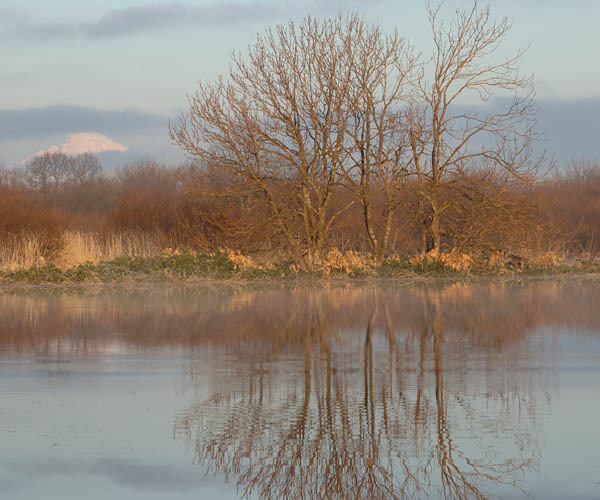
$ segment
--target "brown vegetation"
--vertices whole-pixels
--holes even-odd
[[[327,252],[339,221],[353,211],[360,210],[367,247],[376,263],[381,263],[394,247],[393,225],[411,225],[418,238],[417,251],[423,257],[427,251],[444,252],[463,246],[481,246],[494,252],[508,250],[512,243],[524,248],[536,229],[518,198],[534,180],[541,160],[533,155],[535,112],[531,77],[521,77],[518,68],[522,52],[499,62],[490,62],[510,28],[508,20],[492,21],[489,7],[480,8],[476,1],[470,11],[459,11],[447,26],[439,20],[439,7],[427,6],[435,50],[430,61],[424,61],[397,32],[387,36],[376,26],[353,14],[322,21],[309,17],[298,25],[292,22],[267,31],[244,56],[234,54],[230,74],[214,83],[201,83],[199,91],[189,99],[189,108],[170,129],[172,139],[185,150],[210,182],[219,182],[213,197],[226,197],[242,214],[260,209],[265,223],[273,228],[273,234],[292,256],[311,269]],[[505,109],[490,112],[485,103],[500,92],[516,93]],[[472,225],[473,214],[492,214],[495,224],[488,225],[485,216]],[[478,101],[467,111],[461,102],[475,97]],[[464,228],[478,226],[476,231],[464,235]],[[506,215],[502,225],[496,222]]]
[[[124,255],[146,256],[160,254],[165,248],[213,251],[224,248],[233,249],[258,260],[294,260],[275,224],[269,222],[268,209],[258,200],[248,200],[246,204],[229,197],[235,186],[228,185],[222,196],[214,196],[220,185],[198,169],[189,166],[171,167],[144,159],[111,172],[105,172],[81,184],[64,183],[46,192],[29,185],[22,172],[4,169],[0,175],[0,268],[15,270],[51,261],[64,268],[90,261],[94,263]],[[528,184],[513,182],[493,171],[475,171],[451,182],[451,188],[439,190],[443,197],[454,197],[452,205],[440,219],[443,252],[428,254],[427,259],[438,258],[451,267],[462,269],[476,262],[492,264],[499,262],[541,259],[548,264],[556,263],[557,257],[594,258],[600,254],[600,162],[577,161],[547,179]],[[371,254],[373,247],[363,223],[363,207],[359,202],[344,211],[331,226],[322,257],[315,258],[314,265],[329,268],[359,270],[376,264]],[[387,258],[419,258],[421,241],[420,222],[416,216],[418,182],[404,182],[403,197],[392,217]],[[378,210],[388,202],[383,188],[372,187],[370,201]],[[351,197],[350,191],[339,189],[331,201],[331,210],[339,210]],[[379,222],[383,212],[381,208],[374,220]],[[277,194],[285,200],[284,192]]]
[[[434,52],[427,62],[397,33],[388,34],[354,14],[323,20],[311,18],[269,30],[244,55],[234,55],[229,77],[205,84],[189,100],[189,110],[170,128],[171,138],[185,150],[193,163],[172,167],[142,159],[108,174],[91,154],[72,158],[61,153],[36,156],[22,169],[0,168],[0,268],[19,268],[49,259],[66,264],[112,257],[119,247],[123,252],[144,255],[170,248],[212,251],[228,248],[263,260],[292,261],[311,271],[325,261],[345,259],[375,266],[399,256],[419,262],[437,260],[463,270],[470,263],[518,263],[535,258],[554,264],[557,255],[596,257],[600,251],[600,163],[580,161],[552,177],[537,176],[542,160],[534,156],[535,118],[531,79],[519,76],[518,65],[522,52],[496,63],[492,58],[511,27],[507,20],[492,21],[489,8],[474,3],[472,9],[458,12],[449,25],[441,22],[438,9],[427,3]],[[501,92],[516,93],[505,109],[494,112],[486,101]],[[477,104],[465,108],[464,102],[475,99]]]

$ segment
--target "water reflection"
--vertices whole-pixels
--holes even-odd
[[[409,315],[396,294],[367,293],[361,300],[369,306],[353,319],[353,328],[339,328],[348,318],[335,317],[331,302],[318,292],[307,292],[299,309],[273,305],[252,316],[236,315],[238,335],[229,336],[230,330],[223,330],[222,348],[237,367],[235,377],[223,366],[223,355],[200,356],[198,371],[212,374],[207,395],[200,396],[175,422],[176,433],[195,449],[197,461],[213,473],[236,479],[241,492],[269,498],[422,498],[431,495],[447,498],[487,498],[489,493],[524,491],[524,473],[539,468],[540,454],[536,420],[538,411],[548,404],[548,396],[541,403],[532,388],[536,383],[536,372],[519,370],[519,351],[526,336],[530,315],[521,316],[520,336],[507,330],[518,327],[512,314],[503,315],[504,322],[480,325],[477,331],[454,327],[456,309],[445,310],[448,290],[426,290],[419,293]],[[500,334],[513,339],[513,343],[498,339]],[[359,316],[363,316],[362,331],[357,330]],[[475,346],[468,341],[477,334]],[[269,317],[268,327],[261,321]],[[204,377],[196,383],[206,385]]]
[[[371,313],[375,301],[387,302],[387,313],[381,312],[376,317],[380,327],[385,320],[393,320],[395,329],[409,332],[413,337],[421,330],[424,318],[423,308],[426,303],[438,303],[445,333],[451,342],[467,342],[471,345],[494,346],[502,351],[504,347],[526,340],[541,329],[596,331],[600,323],[600,280],[475,284],[453,284],[405,289],[357,287],[338,287],[330,289],[241,289],[222,287],[181,289],[101,290],[96,293],[58,290],[22,290],[0,289],[0,353],[79,354],[108,351],[120,348],[146,349],[169,347],[205,347],[244,338],[251,343],[257,331],[278,330],[272,337],[272,341],[288,343],[299,335],[298,322],[307,320],[310,314],[320,314],[337,331],[362,328]]]
[[[88,354],[173,347],[186,349],[190,360],[185,380],[191,394],[189,404],[174,421],[174,437],[188,446],[203,472],[238,484],[239,494],[267,498],[476,498],[528,496],[528,481],[541,470],[543,421],[552,410],[553,378],[547,370],[568,336],[593,343],[600,328],[599,282],[593,280],[541,283],[453,284],[405,289],[360,288],[251,290],[209,289],[43,295],[10,292],[0,295],[0,352],[15,354]]]

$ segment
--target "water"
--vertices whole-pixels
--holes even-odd
[[[364,286],[259,289],[227,287],[80,291],[4,289],[0,294],[0,499],[204,498],[483,498],[600,499],[600,306],[600,281],[591,279],[462,284],[452,283],[405,288]]]

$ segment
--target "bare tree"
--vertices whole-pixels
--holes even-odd
[[[76,184],[81,186],[87,181],[96,179],[102,174],[102,166],[98,158],[89,153],[85,153],[74,157],[69,174],[69,179]]]
[[[429,63],[422,64],[408,43],[395,33],[385,37],[378,26],[370,24],[354,14],[321,21],[308,17],[299,25],[279,26],[258,38],[245,57],[235,53],[228,78],[204,85],[189,100],[189,109],[170,129],[171,139],[220,182],[220,197],[234,200],[242,207],[268,206],[269,224],[278,228],[281,241],[310,267],[324,252],[335,220],[355,202],[360,203],[368,243],[375,260],[380,263],[389,249],[392,224],[404,199],[403,185],[414,175],[416,191],[415,216],[421,226],[420,251],[442,247],[442,218],[464,198],[477,191],[475,184],[465,189],[473,170],[483,167],[509,178],[526,179],[535,169],[532,144],[536,137],[532,77],[522,77],[517,68],[524,51],[499,62],[490,61],[511,26],[507,19],[491,20],[489,6],[480,7],[476,0],[471,10],[458,12],[450,24],[440,21],[440,6],[426,2],[435,50]],[[486,104],[492,98],[510,93],[513,99],[498,112]],[[333,205],[332,199],[342,183],[355,197]],[[475,98],[481,111],[464,103]],[[483,188],[472,199],[486,199]]]
[[[402,185],[408,175],[408,165],[411,160],[406,122],[406,109],[417,67],[417,57],[408,43],[396,33],[385,37],[376,25],[357,32],[353,44],[353,84],[356,90],[354,99],[355,115],[349,126],[348,154],[350,159],[348,167],[347,183],[360,202],[366,231],[372,254],[376,262],[381,262],[388,251],[393,220],[402,199]],[[379,218],[374,214],[379,203]]]
[[[54,153],[46,152],[31,159],[25,167],[27,174],[28,183],[33,187],[44,191],[50,189],[56,190],[63,182],[67,180],[72,171],[74,162],[73,158],[63,153]]]
[[[413,145],[414,162],[422,182],[419,195],[422,199],[425,230],[431,237],[431,246],[439,251],[442,241],[441,217],[452,205],[452,197],[443,197],[443,188],[451,188],[454,180],[461,177],[465,169],[482,164],[489,168],[498,169],[517,177],[525,177],[537,166],[533,160],[532,143],[536,137],[534,132],[535,114],[532,77],[521,75],[517,67],[525,51],[520,50],[512,56],[497,62],[490,61],[490,57],[495,53],[512,25],[505,17],[498,22],[490,18],[490,6],[480,7],[476,0],[469,11],[458,11],[451,23],[445,24],[440,20],[441,3],[434,7],[428,0],[427,6],[434,44],[433,56],[418,82],[414,108],[421,116],[412,120],[418,127],[414,135]],[[508,93],[512,94],[512,100],[499,111],[485,111],[485,105],[495,96],[503,97]],[[465,100],[474,98],[483,106],[483,112],[471,111],[475,106],[465,107]]]
[[[305,257],[305,264],[310,268],[323,252],[333,223],[354,201],[332,208],[332,197],[342,181],[349,162],[348,131],[356,117],[357,91],[356,76],[360,66],[356,59],[368,55],[366,50],[355,51],[355,43],[359,34],[365,41],[380,35],[378,31],[354,14],[321,21],[308,17],[299,26],[292,22],[286,26],[279,26],[259,37],[245,59],[240,55],[234,55],[228,80],[220,79],[212,84],[201,84],[198,92],[189,99],[189,109],[170,129],[172,140],[185,149],[190,156],[212,171],[231,176],[247,186],[245,196],[261,196],[269,206],[270,215],[292,251]]]

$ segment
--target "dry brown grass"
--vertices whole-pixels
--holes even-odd
[[[433,250],[422,256],[417,255],[410,260],[411,263],[415,265],[424,262],[429,264],[438,262],[451,269],[458,271],[468,271],[475,265],[475,261],[472,255],[460,252],[453,249],[448,252],[440,252]],[[491,264],[487,263],[488,267]]]
[[[120,169],[118,175],[96,178],[81,186],[66,184],[58,189],[43,192],[30,187],[15,174],[15,179],[0,171],[0,271],[17,270],[48,263],[64,268],[87,262],[95,263],[121,256],[154,256],[167,248],[226,253],[239,271],[266,270],[281,263],[296,262],[292,269],[302,269],[302,253],[293,252],[278,229],[270,223],[265,202],[249,195],[228,197],[222,195],[237,189],[237,184],[230,186],[227,179],[211,179],[204,171],[162,166],[152,162],[138,162]],[[430,269],[438,264],[459,271],[488,267],[496,271],[508,263],[511,270],[514,265],[556,266],[582,259],[597,259],[600,253],[600,162],[581,162],[572,164],[570,169],[531,187],[497,182],[496,178],[474,175],[456,179],[452,190],[440,192],[447,197],[458,196],[458,201],[440,219],[443,235],[441,252],[421,257],[431,245],[421,248],[423,223],[417,216],[417,184],[411,181],[405,186],[404,203],[398,210],[392,230],[387,261],[395,261],[400,269],[412,255],[411,264]],[[327,274],[346,273],[369,274],[373,267],[359,204],[355,204],[336,219],[322,253],[314,259],[312,269]],[[331,211],[339,212],[352,194],[339,188],[332,197]],[[277,198],[292,200],[286,210],[295,214],[298,207],[282,187]],[[382,211],[373,209],[374,224],[382,224]],[[301,222],[292,216],[289,222],[292,227]],[[377,208],[383,202],[375,197],[372,201]],[[298,244],[302,246],[302,236],[298,234]]]
[[[38,265],[44,264],[45,262],[43,247],[40,235],[32,234],[21,235],[9,234],[4,236],[0,244],[0,270],[5,271],[13,271],[21,269],[26,269]]]
[[[138,256],[145,257],[159,254],[164,250],[162,240],[157,233],[125,232],[104,234],[96,233],[86,233],[79,231],[68,231],[63,234],[62,248],[58,250],[55,257],[48,258],[44,250],[44,240],[41,235],[33,233],[20,235],[7,235],[0,240],[0,270],[7,271],[13,271],[51,263],[62,269],[66,269],[88,262],[94,263],[111,260],[123,256]]]

